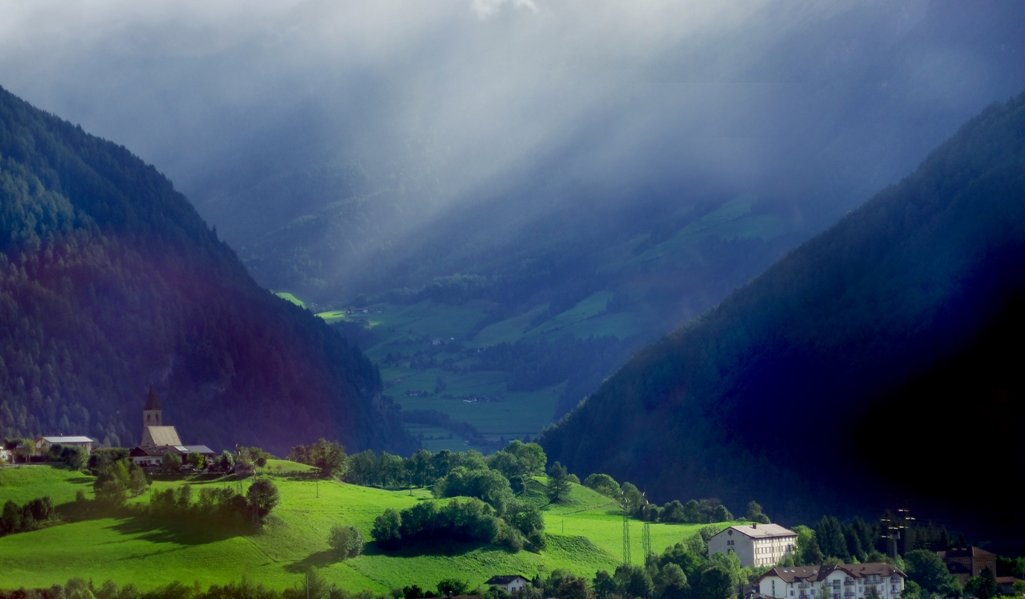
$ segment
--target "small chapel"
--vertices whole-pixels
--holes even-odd
[[[165,425],[163,421],[161,405],[155,392],[151,387],[148,392],[146,401],[143,411],[143,429],[140,444],[131,450],[130,455],[133,461],[143,467],[158,467],[162,464],[164,455],[170,453],[177,453],[184,463],[188,455],[192,453],[199,453],[208,458],[214,457],[214,452],[208,447],[204,445],[183,445],[175,426]]]

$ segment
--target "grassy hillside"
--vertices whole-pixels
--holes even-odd
[[[528,576],[560,567],[591,578],[597,569],[613,570],[622,560],[622,518],[613,502],[585,487],[574,486],[568,502],[544,511],[549,547],[540,554],[523,551],[513,554],[501,549],[456,547],[431,555],[414,552],[384,555],[369,544],[363,556],[338,562],[328,550],[327,532],[334,523],[357,526],[368,540],[373,519],[386,508],[404,509],[430,497],[426,490],[388,491],[339,483],[289,478],[289,472],[302,467],[274,459],[265,472],[278,487],[282,500],[262,532],[247,537],[185,522],[164,527],[140,518],[107,518],[59,525],[43,530],[0,537],[0,552],[5,566],[0,571],[0,587],[44,586],[76,577],[152,588],[176,580],[204,585],[235,580],[244,575],[271,587],[282,588],[298,583],[305,567],[315,567],[329,580],[345,588],[383,591],[415,583],[428,589],[444,578],[461,578],[476,586],[497,573],[520,573]],[[29,498],[46,493],[60,502],[72,498],[88,477],[46,467],[0,469],[1,494]],[[700,525],[655,525],[651,525],[652,549],[657,552],[696,533]],[[642,554],[640,521],[631,521],[632,556],[636,564]],[[204,485],[240,485],[229,480],[194,482],[194,491]],[[157,482],[153,488],[164,488],[184,483]],[[148,493],[133,502],[148,502]],[[241,482],[243,491],[250,481]]]

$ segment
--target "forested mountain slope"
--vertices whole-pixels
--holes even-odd
[[[986,110],[933,152],[911,176],[882,192],[826,232],[808,242],[700,318],[638,354],[591,397],[541,438],[548,454],[580,472],[604,471],[636,482],[656,497],[718,495],[732,503],[756,497],[781,516],[874,510],[908,501],[927,514],[1021,541],[1024,526],[1010,517],[1016,498],[999,490],[1000,481],[1023,471],[1025,456],[1015,430],[1023,420],[1025,391],[1019,361],[1025,299],[1025,94]]]
[[[409,447],[393,409],[380,399],[380,378],[375,367],[320,320],[257,287],[237,259],[168,180],[127,151],[33,107],[0,88],[0,435],[87,434],[117,446],[137,443],[141,434],[141,410],[150,385],[163,399],[164,421],[178,426],[184,442],[228,448],[236,443],[257,444],[277,451],[321,435],[341,439],[348,447]]]

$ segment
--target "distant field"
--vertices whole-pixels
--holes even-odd
[[[282,291],[278,291],[273,293],[280,298],[290,302],[302,308],[306,308],[306,304],[300,299],[291,292]]]
[[[49,585],[80,577],[100,582],[107,579],[148,589],[176,580],[204,585],[236,580],[244,575],[278,589],[298,584],[304,567],[316,567],[327,579],[345,588],[384,591],[414,583],[428,589],[444,578],[461,578],[476,586],[497,573],[520,573],[527,576],[561,567],[590,578],[599,569],[613,570],[622,560],[622,520],[610,500],[583,487],[574,486],[569,503],[544,510],[549,547],[540,554],[523,551],[513,554],[500,549],[478,548],[442,555],[403,554],[383,555],[370,546],[364,556],[339,562],[327,551],[326,534],[334,523],[357,526],[368,539],[373,519],[386,508],[404,509],[428,497],[427,491],[387,491],[338,483],[295,480],[276,473],[304,467],[273,460],[267,469],[281,494],[281,503],[262,532],[252,536],[238,536],[187,523],[155,529],[136,519],[102,519],[55,526],[43,530],[0,537],[0,588]],[[35,466],[30,469],[0,469],[4,497],[33,497],[41,490],[52,497],[73,498],[75,490],[89,486],[80,475],[66,477],[67,471]],[[651,525],[652,549],[657,552],[696,533],[700,525]],[[630,520],[631,552],[635,563],[640,561],[642,523]],[[195,484],[194,489],[207,485],[238,485],[233,482],[213,481]],[[157,482],[156,488],[181,485]]]

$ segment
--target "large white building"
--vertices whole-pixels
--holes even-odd
[[[774,566],[786,555],[794,551],[797,543],[797,533],[776,524],[754,524],[732,526],[711,537],[708,542],[709,555],[720,553],[736,553],[742,566]]]
[[[762,596],[780,599],[818,599],[824,595],[832,599],[865,599],[872,596],[882,599],[898,599],[903,592],[906,575],[893,565],[885,563],[867,563],[863,564],[845,564],[830,566],[775,567],[758,579],[759,592]]]

